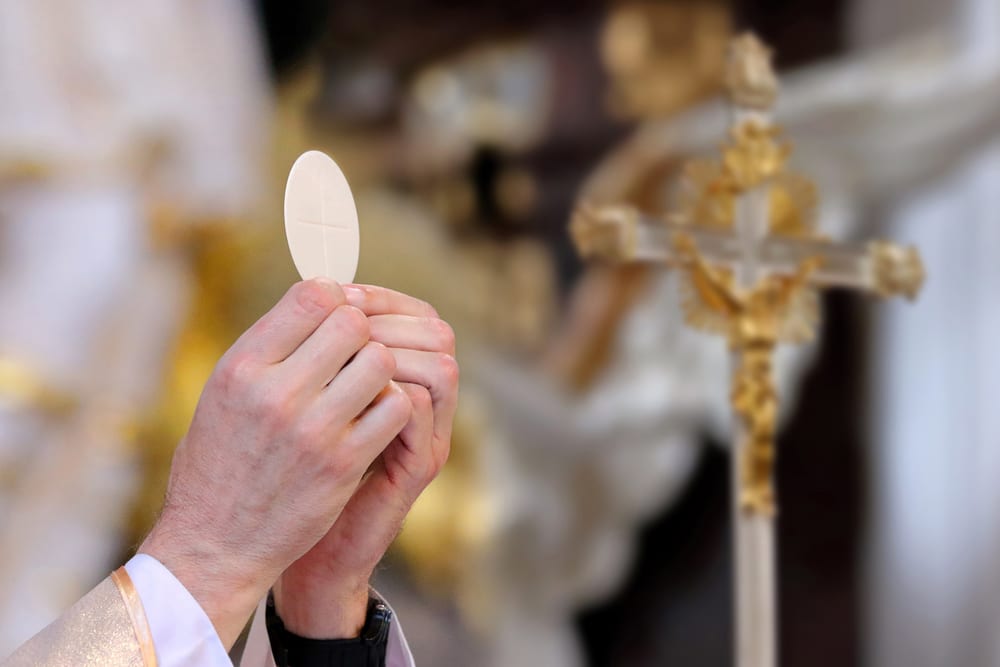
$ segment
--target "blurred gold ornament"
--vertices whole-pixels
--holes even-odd
[[[51,416],[61,417],[72,413],[79,405],[79,398],[70,392],[59,389],[46,381],[42,374],[25,364],[10,358],[0,356],[0,396],[28,409],[39,410]]]
[[[775,497],[773,474],[776,450],[774,442],[778,408],[778,396],[773,381],[772,352],[770,348],[750,348],[744,350],[732,379],[731,402],[735,413],[742,419],[745,430],[743,448],[744,454],[740,469],[741,489],[740,505],[745,510],[769,516],[775,513]]]
[[[812,274],[819,268],[820,260],[813,258],[804,260],[792,276],[766,276],[747,291],[735,286],[731,271],[712,268],[700,254],[694,241],[687,235],[678,234],[675,238],[677,261],[685,275],[684,306],[687,320],[692,326],[727,337],[731,347],[740,354],[732,380],[731,400],[734,412],[740,416],[744,426],[743,459],[741,463],[741,507],[748,512],[771,515],[775,512],[773,481],[774,439],[778,405],[771,364],[774,349],[779,342],[803,342],[813,337],[818,319],[818,305],[815,290],[810,288],[808,282]]]
[[[616,261],[627,261],[633,259],[636,245],[636,235],[637,211],[632,207],[624,205],[596,206],[585,201],[574,210],[569,227],[570,235],[579,255],[585,259],[596,257],[612,258]]]
[[[773,105],[777,96],[779,85],[772,64],[772,51],[753,33],[747,32],[732,41],[725,76],[726,88],[733,102],[736,106],[754,110],[769,110]]]
[[[609,106],[614,114],[626,118],[660,117],[676,112],[717,92],[721,87],[725,65],[724,46],[730,34],[730,13],[726,4],[720,1],[698,2],[691,0],[671,0],[667,2],[644,1],[620,3],[611,9],[601,34],[600,43],[602,61],[610,76]]]
[[[902,295],[911,300],[915,299],[925,280],[925,272],[922,261],[915,247],[902,247],[883,241],[876,241],[869,244],[877,293],[884,298],[898,295]]]
[[[861,250],[832,244],[816,231],[817,192],[811,181],[786,169],[792,147],[780,140],[781,131],[767,116],[779,88],[771,66],[771,52],[753,34],[744,34],[732,42],[727,84],[736,111],[728,140],[722,147],[720,160],[692,160],[683,171],[678,214],[662,220],[646,218],[631,206],[580,204],[569,228],[581,256],[619,261],[665,262],[680,269],[683,308],[689,325],[726,337],[737,358],[731,393],[734,412],[742,418],[740,507],[748,513],[770,515],[774,512],[773,472],[775,419],[778,405],[772,377],[771,359],[777,343],[802,343],[814,337],[820,319],[817,286],[861,287],[881,296],[904,295],[913,299],[925,278],[917,251],[878,241]]]
[[[713,227],[728,228],[733,227],[735,199],[740,193],[766,183],[770,187],[769,194],[771,199],[769,231],[792,235],[806,233],[813,228],[816,202],[815,187],[806,179],[785,169],[792,146],[780,140],[781,134],[780,128],[763,124],[752,119],[736,124],[730,131],[730,140],[721,146],[721,160],[703,159],[692,159],[683,170],[679,207],[682,219]]]
[[[187,252],[195,252],[197,248],[233,232],[239,227],[240,220],[229,217],[203,217],[193,218],[173,203],[161,197],[149,199],[145,207],[145,218],[148,224],[150,243],[156,251],[165,251],[177,249]]]
[[[820,259],[809,258],[802,261],[797,272],[791,276],[774,275],[760,280],[752,289],[744,290],[734,286],[732,270],[727,268],[712,268],[701,254],[692,238],[685,234],[676,234],[674,243],[676,264],[683,270],[682,301],[688,323],[697,328],[726,337],[734,349],[741,349],[745,346],[775,345],[779,342],[800,343],[813,338],[819,318],[818,301],[815,290],[808,286],[809,277],[820,267]]]
[[[819,239],[820,237],[816,230],[817,212],[819,202],[817,189],[812,181],[797,173],[785,171],[771,179],[769,194],[769,232],[773,235]]]
[[[779,143],[780,129],[750,120],[738,124],[730,131],[731,141],[722,148],[722,176],[730,187],[737,191],[747,190],[757,186],[782,173],[791,151],[789,144]]]
[[[678,205],[679,211],[678,219],[687,222],[697,221],[699,225],[722,229],[731,229],[733,224],[735,199],[736,193],[730,181],[726,178],[721,162],[708,159],[694,159],[686,164],[682,174]]]
[[[40,159],[32,157],[17,158],[9,157],[0,161],[0,183],[22,181],[32,181],[39,180],[52,174],[55,169],[54,165]]]

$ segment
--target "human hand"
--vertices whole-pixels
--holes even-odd
[[[284,572],[274,589],[276,608],[286,627],[297,635],[320,639],[357,637],[365,620],[369,577],[402,526],[406,514],[423,489],[436,477],[449,454],[452,424],[457,404],[458,372],[453,331],[428,304],[406,295],[379,287],[345,285],[346,300],[369,316],[371,339],[386,345],[396,359],[395,379],[408,395],[414,410],[408,423],[382,454],[330,530],[317,545]]]
[[[411,403],[404,390],[390,380],[397,373],[395,357],[383,344],[370,340],[370,324],[362,310],[348,304],[341,287],[332,281],[320,279],[298,283],[227,351],[207,382],[189,430],[175,452],[164,509],[157,523],[139,550],[162,561],[204,608],[228,650],[259,600],[282,571],[314,545],[326,533],[353,494],[367,468],[411,418]]]

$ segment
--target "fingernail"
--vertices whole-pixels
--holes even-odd
[[[329,290],[339,289],[339,284],[335,281],[330,278],[323,276],[320,276],[313,278],[313,281],[323,286]]]
[[[356,286],[350,285],[342,286],[342,288],[349,302],[356,304],[364,301],[365,295],[364,290]]]

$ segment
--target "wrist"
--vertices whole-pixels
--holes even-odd
[[[273,589],[273,593],[276,611],[289,631],[302,637],[314,639],[347,639],[359,636],[366,619],[369,597],[369,580],[367,576],[336,577],[325,573],[321,575],[310,572],[296,571],[294,565],[280,577]]]
[[[156,559],[183,585],[209,618],[224,647],[229,650],[235,642],[259,601],[267,592],[267,579],[244,571],[221,551],[210,544],[197,539],[187,539],[167,525],[159,522],[140,547],[138,553],[146,554]]]
[[[393,614],[386,604],[374,595],[368,601],[365,623],[358,637],[335,639],[311,639],[300,636],[288,629],[276,611],[273,598],[269,598],[266,608],[265,622],[276,667],[302,667],[309,665],[329,667],[351,665],[371,667],[385,667]]]

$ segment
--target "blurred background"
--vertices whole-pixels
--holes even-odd
[[[780,648],[784,665],[1000,666],[1000,412],[991,404],[1000,394],[1000,223],[1000,4],[995,0],[655,0],[453,3],[436,0],[171,0],[0,0],[0,656],[37,631],[131,553],[157,515],[172,454],[216,359],[296,278],[284,240],[280,198],[288,168],[301,151],[318,147],[338,159],[353,187],[363,228],[359,280],[405,290],[431,302],[457,329],[463,386],[452,460],[420,501],[376,582],[397,608],[420,665],[723,666],[732,660],[727,354],[723,341],[686,328],[672,276],[653,267],[589,267],[578,259],[565,229],[577,202],[632,203],[653,214],[667,212],[684,160],[714,151],[726,133],[720,93],[727,42],[738,31],[751,28],[774,47],[783,85],[777,116],[796,146],[792,164],[817,182],[821,229],[836,239],[888,238],[920,246],[930,277],[918,302],[878,304],[850,294],[828,293],[820,340],[782,353],[778,367],[784,414],[779,442]]]

